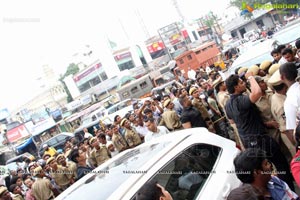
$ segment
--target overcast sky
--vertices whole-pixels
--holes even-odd
[[[0,51],[1,55],[0,64],[1,69],[0,88],[2,96],[0,100],[0,108],[8,108],[11,110],[23,104],[39,92],[39,86],[36,79],[40,76],[42,65],[50,65],[56,72],[61,74],[65,72],[66,68],[74,59],[73,55],[84,48],[85,44],[96,45],[100,45],[100,37],[107,37],[121,45],[126,43],[131,39],[145,40],[146,36],[136,15],[137,11],[142,18],[148,32],[152,36],[157,34],[157,29],[174,22],[179,19],[171,0],[121,0],[95,1],[87,0],[83,1],[69,0],[62,1],[54,0],[49,1],[17,0],[2,0],[0,3],[0,15],[1,19],[0,24]],[[223,11],[230,0],[212,0],[203,2],[199,0],[178,0],[178,2],[183,14],[189,19],[195,19],[207,13],[211,10],[218,14]]]

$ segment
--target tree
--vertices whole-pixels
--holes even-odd
[[[62,83],[65,90],[67,94],[67,101],[69,102],[73,101],[73,99],[64,81],[63,81],[66,76],[67,78],[67,76],[76,74],[80,70],[78,66],[79,65],[73,64],[75,63],[70,63],[64,75],[60,75],[59,81]]]
[[[66,72],[65,71],[64,78],[70,75],[70,74],[73,75],[77,73],[78,71],[79,73],[79,69],[78,65],[77,65],[73,63],[69,64],[69,65]]]

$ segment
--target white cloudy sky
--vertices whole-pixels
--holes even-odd
[[[125,44],[130,39],[139,39],[144,40],[145,36],[134,13],[137,8],[142,17],[147,28],[151,35],[155,35],[158,28],[174,22],[179,19],[173,6],[171,0],[110,0],[106,1],[100,0],[87,0],[83,1],[69,0],[62,1],[56,0],[47,1],[29,0],[1,0],[0,5],[0,65],[1,69],[0,88],[1,93],[0,108],[7,108],[12,109],[21,105],[36,95],[39,89],[36,79],[39,75],[42,65],[48,65],[54,68],[56,72],[61,73],[65,72],[66,68],[75,58],[71,56],[80,50],[87,44],[94,46],[99,44],[101,40],[100,37],[108,36],[112,40],[120,44]],[[226,7],[229,0],[212,0],[208,1],[192,0],[178,0],[178,2],[183,14],[190,19],[197,18],[207,13],[212,10],[216,13],[221,13]],[[121,26],[121,22],[126,31],[126,35]]]

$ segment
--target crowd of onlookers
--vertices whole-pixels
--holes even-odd
[[[283,199],[280,197],[291,196],[287,199],[298,199],[294,192],[294,179],[300,187],[300,157],[298,147],[300,131],[296,131],[300,108],[300,89],[298,78],[300,63],[299,55],[300,41],[296,41],[296,49],[286,46],[280,46],[272,51],[273,61],[265,61],[260,64],[236,69],[236,73],[227,77],[222,71],[211,68],[200,68],[194,71],[195,76],[179,77],[182,86],[174,85],[162,90],[160,95],[154,95],[142,104],[133,104],[133,111],[123,116],[115,116],[113,124],[102,124],[91,133],[85,127],[83,138],[80,142],[75,136],[66,142],[63,150],[57,149],[44,145],[44,153],[41,159],[37,161],[25,160],[25,167],[11,173],[0,186],[0,199],[53,199],[75,182],[94,169],[124,150],[135,147],[143,143],[178,130],[197,127],[206,127],[210,132],[235,141],[244,152],[235,159],[234,166],[241,171],[251,171],[250,175],[237,174],[238,178],[245,184],[231,192],[228,199],[240,199],[252,195],[254,199],[260,197],[276,199]],[[159,184],[152,183],[152,187],[164,190]],[[277,185],[279,189],[270,189],[270,183]],[[275,176],[262,172],[272,172]]]

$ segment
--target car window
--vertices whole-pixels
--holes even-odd
[[[198,144],[192,146],[185,150],[174,158],[169,162],[154,175],[149,181],[154,180],[158,181],[167,191],[169,191],[173,198],[174,199],[195,199],[200,193],[207,180],[208,180],[210,175],[214,173],[213,169],[218,158],[221,153],[221,149],[222,148],[206,144]],[[135,197],[131,198],[135,200]]]
[[[65,135],[61,134],[62,135],[58,135],[57,138],[58,141],[64,140],[69,136]]]
[[[57,140],[54,136],[54,138],[50,139],[47,143],[49,147],[54,146],[57,144]]]
[[[68,200],[79,199],[95,199],[95,197],[102,197],[100,199],[109,199],[110,195],[116,191],[124,182],[131,177],[132,173],[131,171],[140,170],[142,166],[144,166],[148,159],[156,155],[160,152],[169,147],[170,144],[173,144],[169,141],[166,141],[158,143],[149,145],[138,148],[133,149],[127,152],[121,157],[115,160],[106,167],[98,167],[97,170],[100,173],[95,173],[95,175],[91,176],[88,180],[81,184],[73,190],[69,191],[69,193],[63,192],[64,197],[62,199]],[[105,188],[105,190],[98,189],[100,188]]]
[[[112,114],[112,113],[116,112],[116,107],[112,107],[108,110],[108,114]]]

